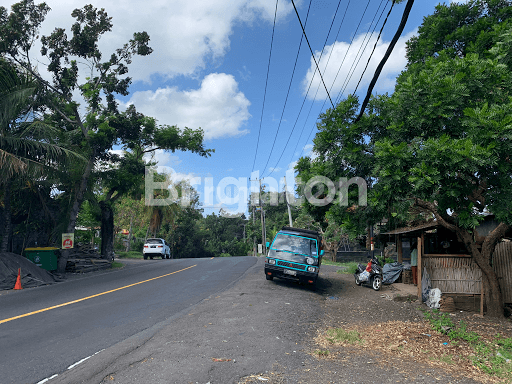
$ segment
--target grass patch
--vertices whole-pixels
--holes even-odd
[[[347,331],[341,328],[335,328],[327,330],[327,335],[326,339],[331,343],[350,343],[348,344],[363,343],[360,334],[356,330],[351,331]]]
[[[142,252],[136,251],[123,252],[121,251],[116,251],[115,255],[116,255],[117,258],[122,258],[139,259],[143,259],[143,255]]]
[[[428,319],[433,329],[441,333],[445,333],[453,343],[458,343],[463,341],[469,344],[474,351],[474,355],[471,358],[472,364],[477,367],[482,371],[489,375],[504,379],[506,383],[512,383],[512,338],[508,337],[508,339],[498,334],[492,341],[484,340],[475,332],[468,332],[466,324],[462,321],[457,324],[454,323],[448,314],[442,314],[437,310],[425,311],[425,318]]]
[[[111,268],[115,269],[113,268],[120,268],[124,267],[124,264],[117,262],[114,261],[113,263],[112,261]]]
[[[343,269],[338,270],[337,273],[344,274],[353,274],[356,272],[358,263],[354,262],[346,262],[344,263],[331,261],[323,259],[322,261],[322,265],[329,265],[336,266],[341,268]]]
[[[447,354],[440,357],[439,360],[440,361],[446,364],[450,364],[451,365],[456,363],[453,360],[453,356],[451,354]]]
[[[315,353],[316,354],[321,357],[327,357],[329,355],[329,351],[327,350],[316,350]]]

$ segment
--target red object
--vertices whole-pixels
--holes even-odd
[[[366,270],[367,272],[371,272],[372,270],[372,264],[370,260],[367,265]]]
[[[411,266],[413,282],[414,285],[417,285],[417,266]]]
[[[19,267],[18,272],[17,280],[15,284],[14,290],[19,290],[23,289],[21,285],[21,267],[20,269]]]

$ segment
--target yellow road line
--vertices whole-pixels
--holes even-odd
[[[122,287],[100,293],[90,296],[68,302],[53,306],[42,309],[28,313],[9,318],[0,321],[0,325],[1,324],[14,320],[40,313],[54,309],[62,307],[100,296],[117,291],[134,286],[147,282],[171,275],[177,273],[181,272],[194,267],[198,265],[194,265],[171,273],[170,273],[149,279],[132,284]]]

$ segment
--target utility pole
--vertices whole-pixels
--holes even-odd
[[[257,251],[256,250],[256,238],[254,235],[253,240],[253,256],[256,256]],[[255,208],[253,204],[252,208],[253,226],[254,229],[255,221]]]
[[[290,205],[288,199],[288,193],[287,189],[286,176],[284,176],[285,190],[285,198],[288,210],[289,222],[290,227],[293,227],[293,223],[292,218]]]
[[[261,217],[262,233],[262,244],[263,254],[266,255],[266,245],[265,228],[264,215],[262,201],[261,197],[262,193],[261,179],[259,179],[260,186],[259,201]]]

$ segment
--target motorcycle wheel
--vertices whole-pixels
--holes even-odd
[[[359,279],[359,275],[356,275],[355,277],[355,281],[356,285],[360,286],[362,283]]]
[[[372,287],[375,291],[379,291],[382,285],[382,278],[379,276],[374,276],[372,280]]]

